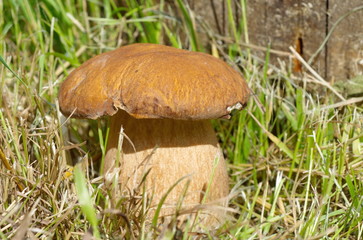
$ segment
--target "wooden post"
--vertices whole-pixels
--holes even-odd
[[[332,81],[349,79],[358,75],[363,75],[363,9],[357,10],[358,6],[363,8],[363,4],[362,0],[351,0],[347,1],[331,0],[249,0],[247,3],[247,17],[250,43],[262,47],[266,47],[270,44],[271,49],[289,52],[289,46],[293,46],[307,61],[315,56],[311,64],[316,71],[324,78],[328,81]],[[208,24],[215,34],[227,35],[226,23],[227,19],[226,14],[226,1],[222,0],[187,0],[196,17]],[[240,0],[233,0],[233,5],[236,19],[241,16]],[[285,57],[271,54],[271,62],[277,65],[277,59]],[[322,45],[330,30],[336,26],[325,45]],[[343,19],[340,18],[355,8],[356,11]],[[296,63],[293,67],[294,71],[300,71],[301,66]],[[264,53],[260,51],[252,52],[263,58]],[[323,46],[316,56],[314,54]],[[339,25],[334,24],[341,19]],[[205,43],[207,41],[206,36],[204,36]],[[202,32],[200,25],[198,30]],[[215,12],[213,12],[213,3],[214,5]]]
[[[359,7],[363,8],[363,1],[359,0],[340,1],[338,0],[329,0],[329,7],[328,11],[329,21],[329,30],[331,30],[338,21],[343,17],[344,17],[339,24],[337,25],[328,42],[327,49],[327,65],[328,79],[341,80],[350,79],[358,75],[363,75],[363,9],[361,9],[355,12],[352,12],[353,9]],[[345,17],[343,15],[348,14],[351,12],[351,14]]]

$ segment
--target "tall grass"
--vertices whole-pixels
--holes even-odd
[[[250,239],[362,239],[363,194],[363,111],[362,106],[341,102],[337,108],[334,103],[340,100],[328,90],[317,96],[316,90],[321,84],[308,74],[294,75],[290,68],[289,59],[277,66],[269,62],[270,51],[268,47],[263,60],[253,50],[242,47],[248,42],[247,1],[226,1],[228,30],[222,40],[218,34],[208,35],[211,42],[203,42],[197,16],[183,0],[177,1],[173,9],[167,1],[124,1],[123,5],[114,1],[34,0],[29,1],[9,0],[0,2],[0,90],[0,238],[5,239],[48,239],[80,239],[99,235],[101,239],[126,238],[131,239],[204,237]],[[221,145],[228,160],[231,179],[231,207],[238,213],[216,230],[206,232],[189,222],[184,228],[177,228],[175,224],[163,224],[162,219],[155,217],[151,223],[146,219],[150,206],[145,196],[120,197],[115,183],[97,175],[97,164],[104,156],[107,143],[107,119],[96,121],[64,119],[58,109],[57,94],[59,85],[73,69],[92,56],[134,42],[161,43],[198,51],[212,48],[226,61],[245,76],[253,93],[248,106],[228,121],[220,120],[214,122]],[[241,6],[241,19],[235,19],[233,6]],[[72,168],[77,162],[83,173],[78,170],[73,174]]]

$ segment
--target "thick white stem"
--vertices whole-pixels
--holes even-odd
[[[143,175],[150,169],[146,185],[149,196],[153,194],[153,203],[157,204],[160,199],[167,191],[171,186],[184,176],[190,176],[178,184],[168,197],[166,203],[169,205],[175,205],[182,194],[188,179],[191,179],[190,184],[185,198],[183,204],[197,204],[201,203],[207,190],[206,202],[219,199],[227,196],[229,192],[227,171],[225,162],[212,127],[210,121],[188,121],[165,119],[135,119],[123,111],[119,111],[111,120],[111,128],[107,153],[105,160],[105,172],[113,170],[115,165],[121,167],[121,175],[120,180],[123,185],[123,189],[133,189],[138,186]],[[121,125],[126,136],[123,140],[122,151],[119,158],[120,162],[116,165],[118,140]],[[134,146],[134,148],[127,139],[131,140]]]

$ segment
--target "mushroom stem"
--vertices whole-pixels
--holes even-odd
[[[225,161],[220,149],[213,128],[209,120],[197,121],[190,121],[166,119],[136,119],[132,117],[125,112],[120,110],[116,115],[112,116],[109,140],[107,152],[105,160],[105,173],[110,172],[115,168],[117,156],[117,148],[121,125],[127,138],[123,138],[122,152],[119,156],[120,175],[120,179],[123,189],[135,189],[139,184],[144,174],[150,169],[146,182],[148,195],[153,195],[153,204],[157,204],[170,187],[180,179],[185,176],[191,180],[185,197],[183,203],[190,205],[202,203],[204,198],[208,201],[216,200],[227,196],[229,192],[228,182],[228,178]],[[181,181],[168,196],[166,202],[169,205],[175,205],[183,192],[187,181]],[[205,191],[209,189],[207,196],[205,198]],[[131,140],[134,146],[134,148],[127,139]]]

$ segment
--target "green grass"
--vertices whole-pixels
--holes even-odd
[[[26,236],[31,239],[82,239],[93,234],[103,239],[124,238],[148,239],[157,237],[171,239],[176,235],[184,239],[191,237],[251,239],[361,239],[363,234],[363,105],[346,104],[327,88],[317,92],[321,86],[318,81],[311,81],[305,73],[298,77],[291,72],[290,63],[276,67],[269,62],[270,50],[264,59],[258,58],[253,50],[241,46],[249,43],[246,15],[246,0],[240,0],[241,19],[236,19],[232,11],[232,1],[227,1],[228,29],[221,42],[217,34],[208,35],[209,42],[202,42],[203,29],[198,29],[197,20],[183,0],[177,1],[173,10],[166,0],[156,5],[152,0],[137,1],[127,0],[123,6],[113,1],[37,0],[0,0],[0,160],[0,239],[22,239]],[[156,216],[151,223],[146,218],[149,203],[145,197],[125,199],[117,191],[117,182],[106,182],[95,174],[97,162],[104,157],[108,134],[107,119],[99,121],[77,120],[65,121],[58,108],[57,95],[59,85],[72,70],[94,55],[134,42],[160,43],[198,51],[217,50],[219,56],[245,76],[254,94],[245,110],[235,114],[231,120],[214,121],[220,143],[229,162],[232,198],[229,206],[238,212],[220,228],[206,232],[190,223],[180,230],[173,224],[165,225]],[[73,176],[71,166],[79,161]]]

